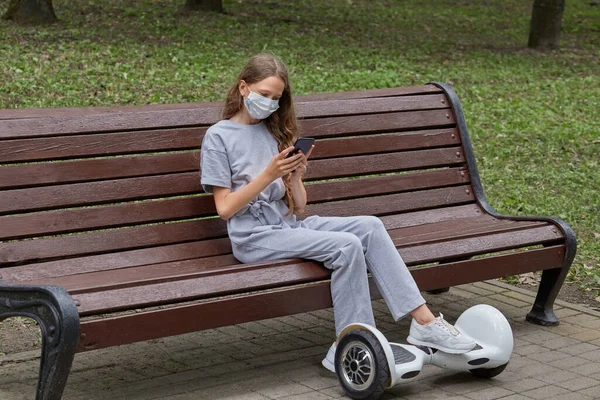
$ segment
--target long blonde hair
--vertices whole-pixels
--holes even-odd
[[[239,90],[240,81],[244,80],[248,84],[252,84],[273,76],[279,77],[285,84],[283,93],[279,101],[279,108],[264,121],[270,133],[278,141],[278,148],[280,152],[293,145],[298,136],[298,128],[287,69],[285,65],[280,59],[273,55],[265,53],[261,53],[252,57],[239,74],[234,85],[228,91],[222,113],[222,118],[229,119],[238,113],[243,108],[243,97]],[[283,176],[286,193],[283,199],[289,210],[286,215],[300,213],[300,209],[295,206],[292,191],[291,175]]]

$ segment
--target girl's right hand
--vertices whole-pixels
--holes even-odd
[[[286,159],[287,154],[293,150],[295,146],[290,146],[272,158],[265,171],[272,180],[274,180],[286,175],[291,172],[295,170],[302,162],[302,153],[298,152],[298,153]]]

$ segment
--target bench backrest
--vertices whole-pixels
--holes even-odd
[[[217,217],[212,196],[203,193],[199,180],[199,147],[207,127],[219,120],[219,102],[177,105],[0,111],[0,280],[21,281],[128,266],[219,256],[222,263],[234,263],[224,221]],[[477,211],[455,116],[443,91],[433,85],[295,97],[301,135],[317,138],[306,179],[309,206],[305,215],[355,215],[400,216],[387,222],[393,225],[425,223],[435,215],[436,221],[468,215]]]

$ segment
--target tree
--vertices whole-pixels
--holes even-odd
[[[206,11],[213,11],[223,13],[223,7],[222,0],[187,0],[183,10],[190,11],[195,11],[199,10]]]
[[[2,17],[3,19],[12,20],[20,24],[50,24],[56,22],[57,18],[53,10],[52,0],[11,0],[7,12]]]
[[[533,6],[528,47],[540,50],[548,50],[557,49],[559,46],[561,23],[565,6],[565,0],[535,0]]]

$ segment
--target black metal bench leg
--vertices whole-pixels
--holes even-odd
[[[542,276],[537,295],[532,310],[526,315],[526,320],[539,325],[548,326],[555,326],[559,325],[559,321],[554,312],[553,308],[555,300],[567,276],[572,263],[575,257],[577,247],[575,235],[571,228],[562,221],[557,219],[559,225],[566,237],[565,254],[562,267],[553,269],[544,270]]]
[[[526,316],[526,320],[539,325],[548,326],[555,326],[559,325],[559,321],[553,310],[554,302],[563,283],[566,276],[564,272],[568,272],[568,268],[560,268],[556,269],[544,270],[535,301],[531,311]]]
[[[68,292],[62,288],[53,286],[36,286],[4,285],[0,282],[0,321],[10,317],[21,316],[32,318],[36,320],[41,328],[42,338],[42,348],[39,379],[37,389],[36,400],[60,400],[64,390],[71,367],[79,338],[80,323],[77,308]]]

